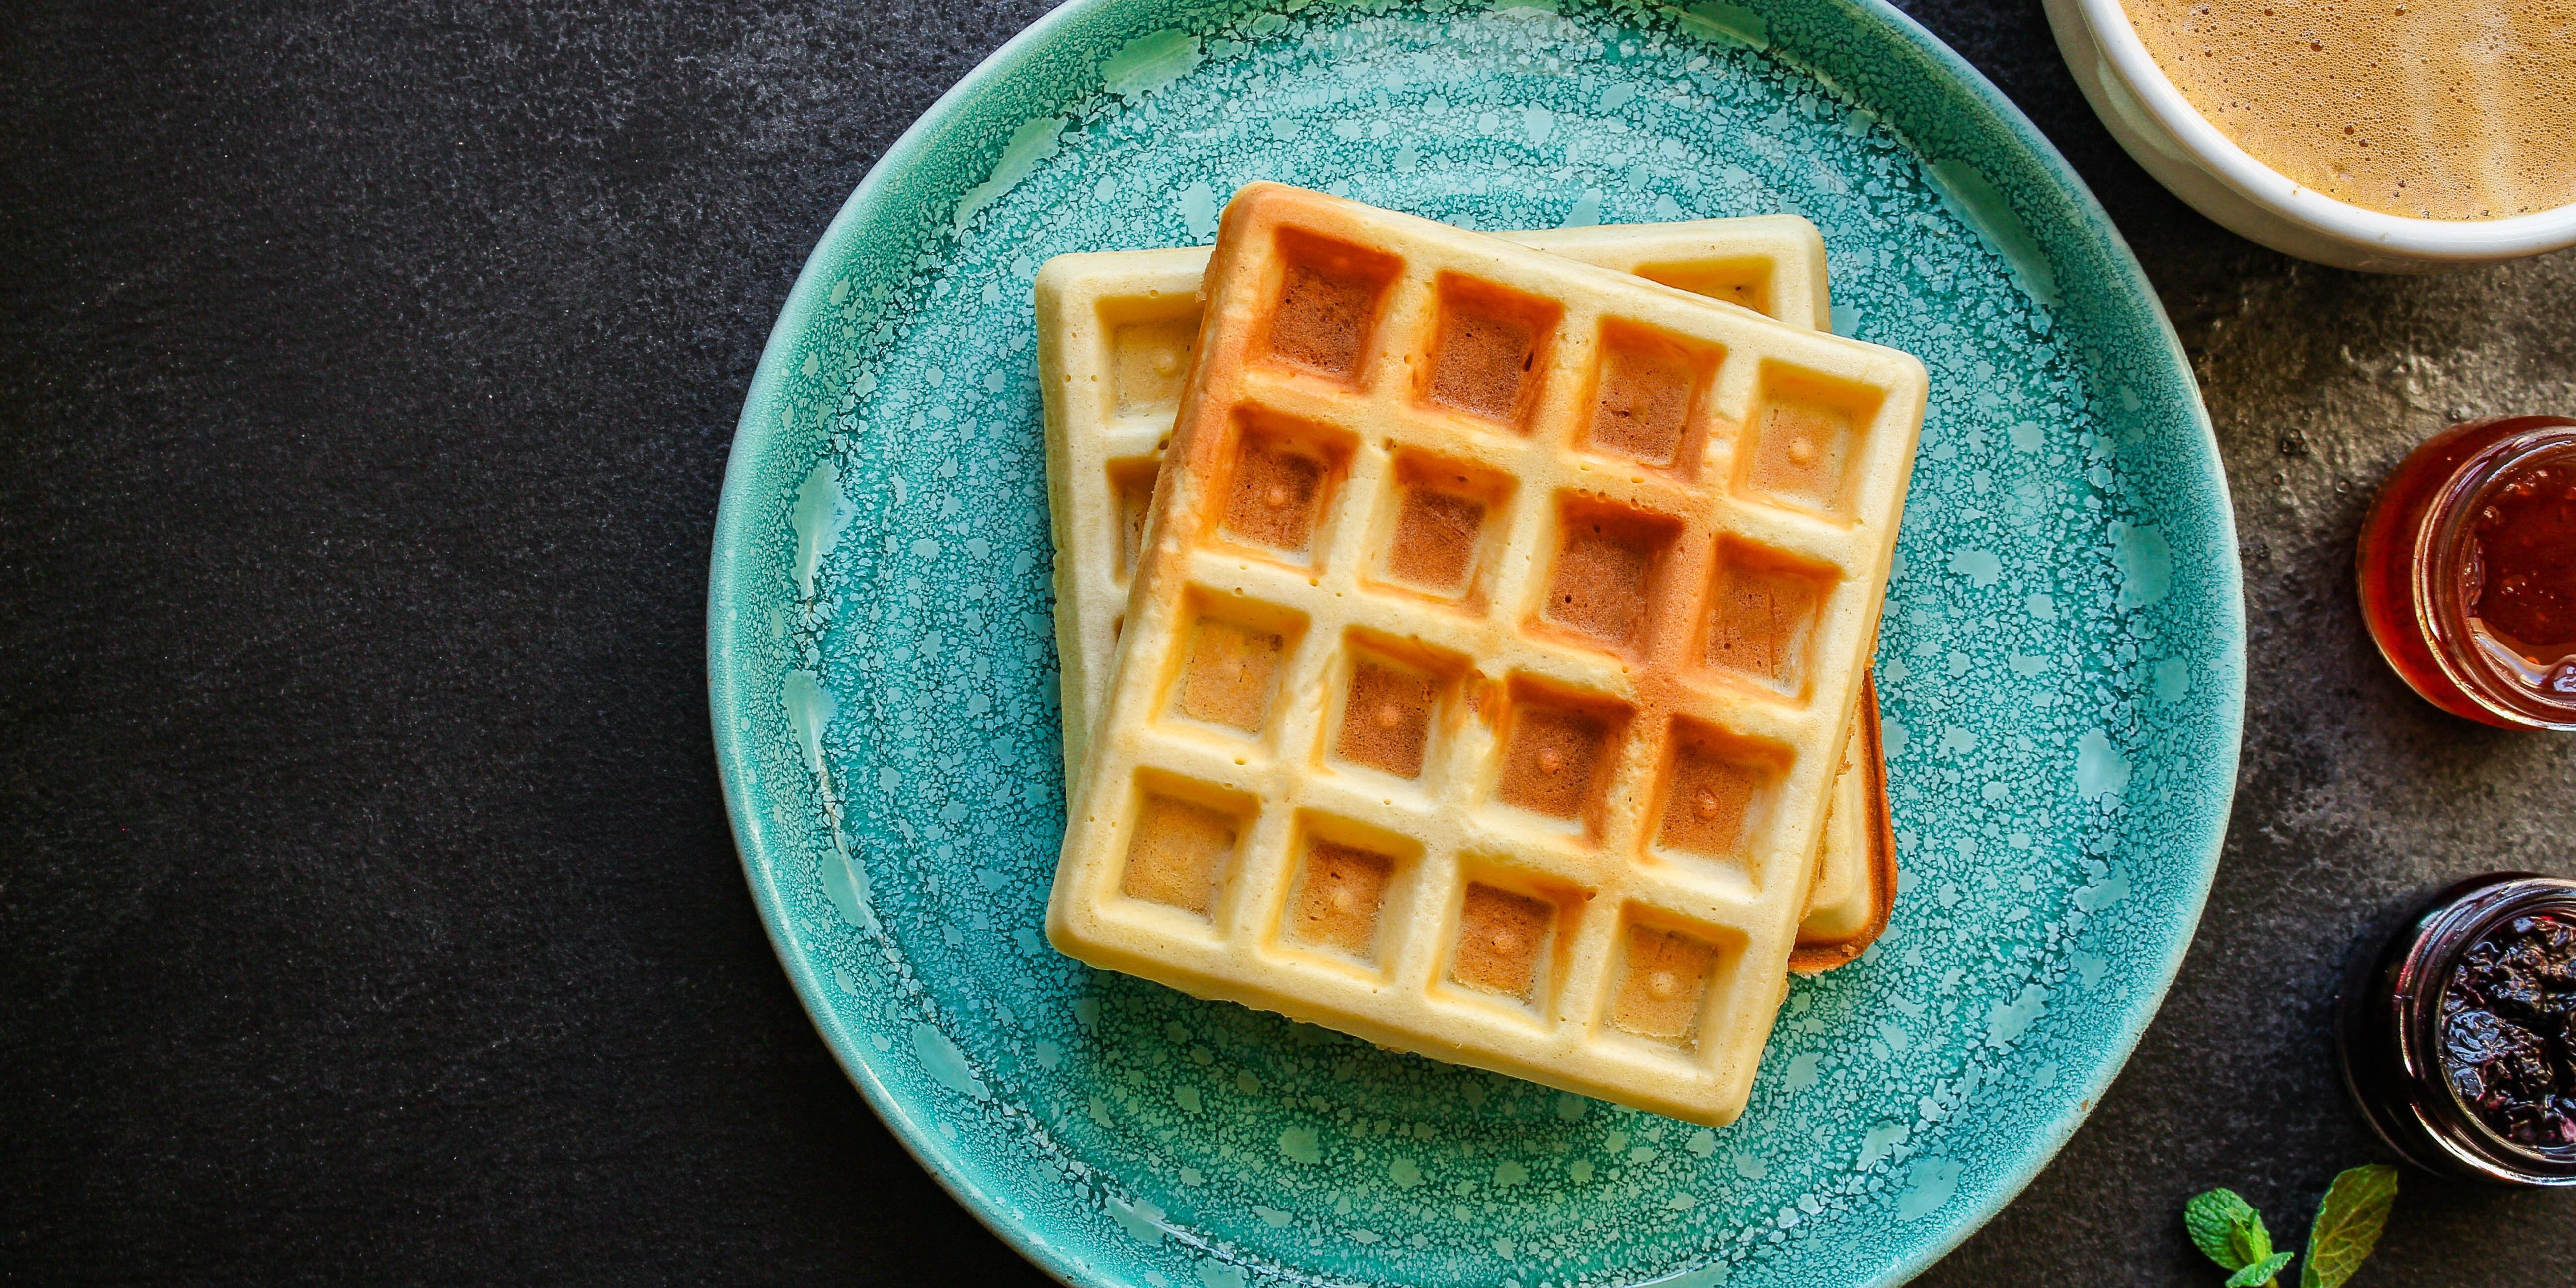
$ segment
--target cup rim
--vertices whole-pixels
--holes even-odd
[[[2576,245],[2576,201],[2530,214],[2490,220],[2443,220],[2387,214],[2329,196],[2288,177],[2243,149],[2192,106],[2156,61],[2133,26],[2121,0],[2075,0],[2100,49],[2158,124],[2222,183],[2275,216],[2368,249],[2426,259],[2475,262],[2535,255]]]

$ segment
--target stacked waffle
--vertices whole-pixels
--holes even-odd
[[[1237,194],[1209,250],[1060,257],[1039,274],[1037,300],[1056,538],[1070,820],[1047,925],[1057,947],[1092,964],[1316,1022],[1379,1042],[1713,1125],[1739,1114],[1791,968],[1821,969],[1851,958],[1885,926],[1895,872],[1866,666],[1923,408],[1925,376],[1908,356],[1826,335],[1822,245],[1804,220],[1779,218],[1490,236],[1263,183]]]

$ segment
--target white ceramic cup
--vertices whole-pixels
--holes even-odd
[[[2289,255],[2343,268],[2396,273],[2428,272],[2520,258],[2576,245],[2576,204],[2505,219],[2472,221],[2414,218],[2369,210],[2322,194],[2281,174],[2236,145],[2195,109],[2158,66],[2118,0],[2043,0],[2060,49],[2088,101],[2123,148],[2160,182],[2210,219],[2249,239]]]

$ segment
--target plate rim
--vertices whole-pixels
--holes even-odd
[[[1040,1271],[1074,1288],[1132,1288],[1049,1238],[1038,1224],[1010,1219],[1007,1205],[973,1181],[952,1146],[885,1085],[854,1034],[841,1023],[758,855],[766,853],[764,833],[750,811],[747,736],[730,716],[741,708],[743,668],[732,645],[739,623],[728,614],[738,598],[735,572],[752,537],[746,463],[764,456],[780,432],[773,409],[789,374],[794,343],[826,301],[828,274],[884,189],[912,164],[957,105],[1012,73],[1031,53],[1092,10],[1130,2],[1187,11],[1190,0],[1064,0],[991,51],[921,112],[866,171],[809,251],[764,342],[731,444],[712,537],[707,618],[707,681],[717,772],[739,861],[771,947],[806,1013],[844,1073],[913,1159],[976,1220]],[[2157,983],[2124,1003],[2112,1059],[2065,1097],[2015,1164],[2018,1174],[1962,1209],[1944,1233],[1881,1266],[1869,1284],[1901,1285],[1946,1256],[1987,1224],[2047,1169],[2126,1067],[2168,994],[2194,941],[2220,859],[2233,807],[2243,738],[2246,629],[2241,556],[2228,475],[2193,367],[2150,279],[2107,210],[2050,139],[1979,69],[1889,0],[1822,0],[1861,21],[1879,21],[1987,111],[2073,203],[2084,230],[2100,237],[2121,286],[2148,303],[2165,356],[2188,396],[2189,427],[2205,447],[2214,544],[2224,546],[2211,599],[2225,637],[2216,661],[2225,671],[2217,722],[2223,726],[2223,788],[2211,801],[2212,825],[2197,854],[2190,897],[2175,909],[2188,932],[2169,937],[2152,963]]]

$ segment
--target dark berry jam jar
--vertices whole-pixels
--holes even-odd
[[[2576,1186],[2576,882],[2526,873],[2495,873],[2451,885],[2411,915],[2381,953],[2363,962],[2345,988],[2337,1038],[2347,1085],[2372,1128],[2404,1158],[2430,1171],[2512,1185]]]
[[[2424,698],[2458,715],[2506,728],[2576,730],[2576,419],[2534,416],[2473,421],[2454,426],[2417,447],[2384,483],[2360,536],[2356,571],[2364,616],[2383,656]]]

